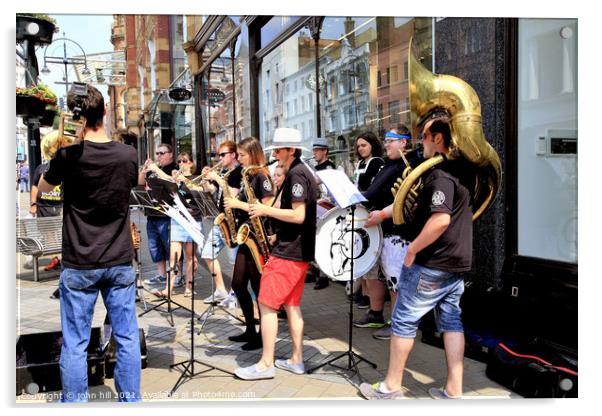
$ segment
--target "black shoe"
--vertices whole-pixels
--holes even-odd
[[[58,287],[50,296],[51,299],[60,299],[60,293]]]
[[[328,278],[321,278],[316,281],[316,282],[313,289],[316,290],[320,290],[325,288],[329,286],[329,282]]]
[[[370,310],[364,315],[364,316],[358,319],[353,321],[353,326],[360,328],[372,328],[379,329],[385,327],[385,322],[381,312],[377,314]]]
[[[262,348],[263,345],[261,336],[257,336],[245,344],[244,343],[241,347],[242,350],[247,351],[254,350]]]
[[[246,332],[244,332],[238,335],[232,336],[231,335],[228,339],[231,341],[236,342],[248,342],[252,340],[256,335],[253,335]]]

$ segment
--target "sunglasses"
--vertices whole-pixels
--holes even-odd
[[[189,163],[189,161],[187,160],[182,159],[178,159],[177,162],[178,163]]]
[[[167,151],[161,152],[157,151],[159,152],[155,152],[156,157],[157,156],[161,155],[165,155],[167,153],[172,153]]]
[[[228,154],[234,153],[232,152],[221,152],[223,153],[219,153],[219,157],[224,157]]]

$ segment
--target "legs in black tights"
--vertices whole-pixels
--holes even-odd
[[[232,288],[236,295],[239,304],[245,318],[246,328],[245,334],[249,337],[258,336],[255,329],[253,301],[248,289],[249,280],[256,297],[259,295],[260,280],[261,276],[256,267],[251,254],[246,245],[239,246],[234,267],[232,281]]]

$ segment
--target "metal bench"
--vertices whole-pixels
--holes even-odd
[[[17,219],[16,231],[17,235],[17,251],[25,255],[29,255],[33,256],[33,265],[34,281],[39,282],[38,259],[42,256],[52,254],[60,254],[62,249],[62,232],[63,216],[52,216],[54,217],[28,218]]]

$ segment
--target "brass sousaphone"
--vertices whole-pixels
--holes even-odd
[[[493,201],[498,192],[501,181],[501,164],[497,153],[487,141],[482,127],[480,101],[474,89],[462,79],[448,75],[436,75],[423,66],[415,56],[412,50],[412,40],[410,40],[408,61],[411,126],[414,137],[418,137],[419,130],[427,119],[435,113],[444,111],[450,119],[452,141],[447,158],[451,160],[462,160],[468,163],[467,167],[476,170],[475,188],[472,192],[473,198],[473,221],[483,214]],[[411,222],[413,215],[413,207],[417,197],[423,186],[422,176],[434,166],[443,162],[446,158],[438,154],[421,164],[399,179],[392,190],[395,197],[393,211],[393,220],[396,225]]]

